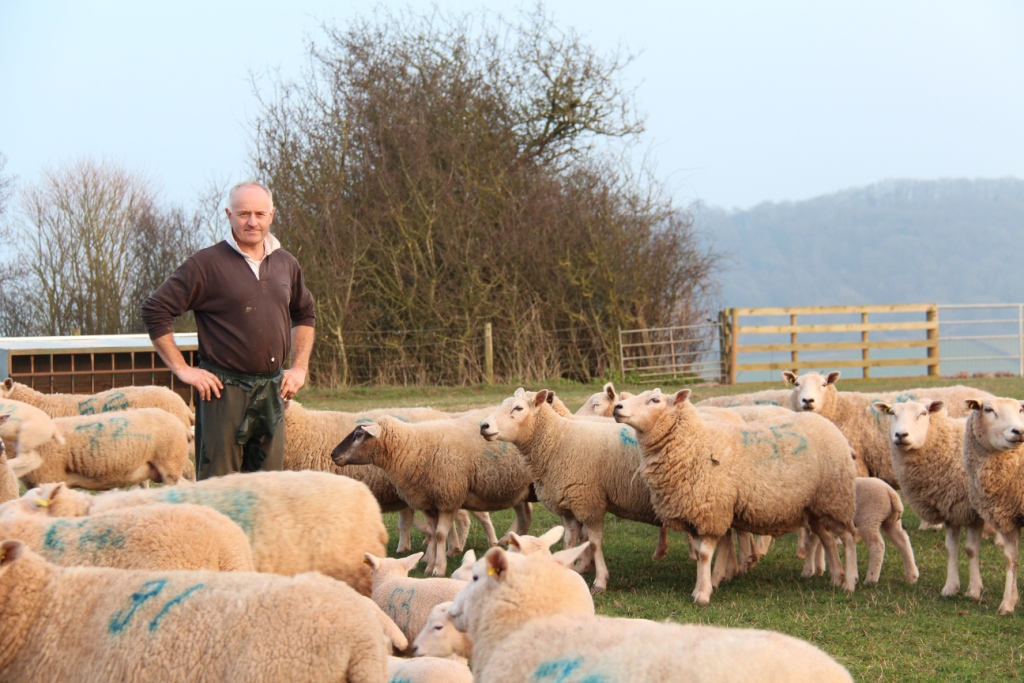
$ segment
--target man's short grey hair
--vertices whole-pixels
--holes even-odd
[[[238,183],[229,190],[228,199],[228,207],[233,206],[233,200],[235,195],[238,190],[248,187],[256,187],[260,188],[266,192],[270,201],[271,208],[273,208],[273,195],[270,189],[258,181],[249,180]]]

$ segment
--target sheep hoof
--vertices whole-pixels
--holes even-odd
[[[952,597],[957,595],[959,591],[959,584],[955,585],[945,585],[940,594],[945,597]]]
[[[659,561],[665,558],[668,552],[658,551],[652,555],[652,561]]]
[[[707,606],[710,601],[710,596],[706,596],[699,594],[694,596],[694,603],[699,606]]]
[[[795,554],[795,557],[799,559],[803,559],[805,558],[807,554],[807,550],[804,548],[798,548]]]
[[[975,601],[981,601],[982,597],[980,588],[979,590],[968,590],[965,594],[966,597]]]
[[[912,584],[918,583],[919,576],[919,572],[908,574],[905,577],[906,582]]]
[[[1010,604],[1009,605],[1005,602],[1000,605],[998,612],[999,615],[1009,615],[1014,613],[1014,605]]]
[[[606,588],[602,586],[596,584],[591,587],[591,595],[595,596],[605,592]]]

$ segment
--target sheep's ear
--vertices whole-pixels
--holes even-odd
[[[967,410],[980,410],[982,407],[982,401],[978,399],[965,399],[964,403]]]
[[[382,432],[380,425],[374,422],[369,423],[360,426],[364,433],[374,438],[379,438]]]
[[[612,382],[609,382],[604,385],[603,389],[604,393],[608,396],[610,400],[614,401],[616,397],[616,394],[614,386]]]
[[[542,403],[548,402],[548,390],[541,389],[543,390],[538,391],[535,397],[534,402],[535,407],[539,407]],[[553,395],[552,398],[553,401]]]
[[[507,545],[511,548],[515,548],[521,551],[521,536],[520,536],[514,532],[509,532]]]
[[[880,413],[887,415],[892,415],[892,409],[891,405],[883,402],[874,402],[871,407]]]
[[[503,580],[506,576],[509,568],[508,559],[506,553],[502,548],[496,546],[489,549],[484,558],[486,565],[486,570],[488,575],[498,581]]]
[[[549,548],[560,540],[564,534],[564,526],[556,526],[543,534],[540,538],[547,546]]]
[[[3,385],[5,390],[9,391],[12,389],[14,381],[11,377],[7,377],[4,381]]]
[[[464,554],[462,562],[463,566],[475,563],[477,558],[474,550],[469,548]]]
[[[691,389],[683,389],[676,392],[673,401],[673,405],[678,406],[682,404],[687,401],[691,395]]]
[[[525,398],[526,393],[524,387],[520,387],[515,390],[513,397],[518,398]]]
[[[47,498],[48,502],[52,503],[66,486],[65,482],[59,482],[53,486]]]
[[[378,569],[381,563],[381,559],[367,552],[368,553],[364,553],[364,563],[370,566],[374,570]]]
[[[571,567],[589,546],[591,542],[587,541],[575,547],[558,551],[551,556],[555,561],[565,567]]]
[[[4,567],[16,561],[21,555],[24,550],[24,544],[20,541],[11,539],[3,541],[0,545],[0,567]]]
[[[794,386],[798,378],[797,374],[791,371],[783,371],[781,374],[784,382],[788,386]]]
[[[840,371],[833,371],[828,374],[826,380],[826,384],[834,384],[837,382],[841,375]]]
[[[424,552],[419,552],[401,559],[401,561],[406,568],[410,570],[415,567],[423,556]]]
[[[940,411],[945,407],[945,403],[941,400],[933,400],[927,407],[928,413],[936,413]]]

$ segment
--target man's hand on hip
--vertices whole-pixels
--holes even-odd
[[[289,400],[293,398],[300,388],[304,385],[306,376],[306,370],[294,367],[284,371],[281,386],[281,398],[285,400]]]
[[[201,400],[208,401],[215,397],[220,398],[223,385],[220,379],[208,371],[198,367],[186,366],[175,373],[181,381],[194,387],[199,393]]]

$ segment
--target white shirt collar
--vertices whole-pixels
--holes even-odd
[[[229,235],[225,241],[235,250],[244,257],[257,279],[259,278],[259,269],[263,259],[257,261],[241,250],[229,226]],[[264,259],[270,254],[281,247],[280,241],[272,234],[268,232],[264,240]]]

